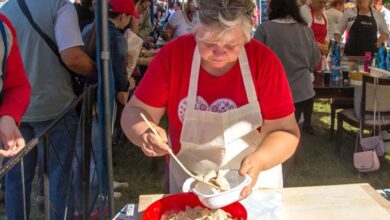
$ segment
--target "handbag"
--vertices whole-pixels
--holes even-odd
[[[375,150],[378,157],[379,156],[383,156],[385,152],[385,145],[380,131],[379,135],[368,137],[362,137],[362,128],[363,120],[365,119],[359,119],[361,120],[360,125],[360,133],[359,131],[360,144],[361,146],[364,151]],[[376,111],[377,103],[377,94],[376,89],[377,91],[378,78],[374,78],[374,116],[373,133],[376,134],[376,115],[377,115]],[[379,112],[378,117],[378,118],[382,118]],[[381,126],[379,126],[379,131],[381,130]]]
[[[354,167],[360,172],[370,172],[374,171],[379,170],[380,166],[380,164],[376,151],[372,150],[368,150],[370,151],[356,152],[354,153],[353,157]]]
[[[377,136],[368,137],[364,138],[360,138],[360,145],[361,145],[363,150],[366,151],[371,150],[375,150],[378,156],[383,156],[385,152],[385,145],[382,137],[381,134]]]
[[[357,135],[355,145],[355,152],[353,155],[353,163],[355,168],[360,172],[371,172],[379,170],[380,166],[380,162],[377,154],[375,150],[370,150],[359,152],[358,151],[358,143],[359,135]]]

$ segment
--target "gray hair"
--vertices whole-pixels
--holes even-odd
[[[232,28],[238,25],[242,28],[243,33],[246,39],[246,42],[250,41],[251,37],[251,33],[253,26],[253,21],[252,19],[255,6],[252,0],[198,0],[199,9],[198,12],[199,22],[197,22],[193,28],[193,32],[196,33],[197,30],[202,27],[206,27],[207,30],[204,38],[217,35],[217,40],[222,39],[226,34],[230,32]]]

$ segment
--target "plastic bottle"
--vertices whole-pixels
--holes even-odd
[[[377,67],[381,69],[386,69],[386,61],[385,56],[386,50],[384,44],[382,44],[378,50],[378,62]]]
[[[340,46],[338,42],[332,42],[331,67],[331,81],[339,81],[341,78],[341,72],[340,53]]]
[[[390,49],[389,47],[386,51],[386,65],[387,71],[390,71]]]
[[[374,55],[372,59],[371,66],[373,67],[377,67],[378,65],[378,57],[377,53],[374,53]]]
[[[364,55],[364,71],[366,72],[370,72],[369,67],[371,64],[372,55],[370,51],[366,51]]]

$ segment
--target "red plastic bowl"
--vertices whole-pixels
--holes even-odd
[[[186,206],[193,208],[197,206],[206,208],[199,200],[197,196],[193,193],[182,193],[180,194],[176,194],[162,198],[162,199],[158,200],[150,205],[148,207],[144,212],[143,217],[144,220],[160,220],[163,214],[175,212],[184,211]],[[231,214],[233,218],[242,219],[247,220],[247,213],[245,208],[238,202],[228,205],[221,209]]]

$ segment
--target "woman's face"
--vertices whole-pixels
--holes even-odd
[[[203,61],[208,65],[214,68],[222,68],[231,63],[236,61],[241,49],[245,43],[245,39],[244,35],[240,26],[236,26],[228,33],[221,39],[216,38],[203,39],[206,32],[205,28],[200,28],[195,35],[198,40],[197,41],[200,55]],[[218,32],[214,35],[218,36]]]
[[[323,10],[325,7],[328,1],[326,0],[313,0],[312,3],[312,7],[317,10]]]
[[[358,0],[357,2],[360,8],[361,7],[369,8],[370,4],[371,4],[371,0]]]

